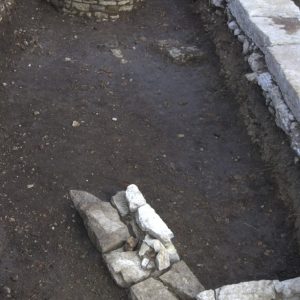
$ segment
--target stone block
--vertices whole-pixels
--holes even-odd
[[[116,249],[124,244],[130,236],[127,226],[121,221],[117,210],[112,207],[110,203],[103,201],[89,193],[83,191],[71,190],[70,195],[75,207],[79,213],[83,220],[89,236],[92,241],[99,251],[104,253]]]
[[[280,282],[275,282],[275,288],[277,293],[281,296],[283,300],[296,300],[300,299],[300,277],[298,277],[296,278]]]
[[[172,232],[165,223],[150,205],[146,204],[138,208],[136,215],[136,219],[137,223],[142,230],[149,233],[150,234],[164,243],[169,243],[174,236]]]
[[[216,290],[216,296],[218,300],[270,300],[277,299],[274,284],[274,282],[269,280],[263,280],[257,281],[246,282],[224,286]]]
[[[205,291],[204,291],[198,294],[196,298],[198,300],[218,300],[215,298],[215,294],[214,290],[207,290]]]
[[[126,200],[127,198],[129,208],[131,212],[135,212],[138,208],[146,204],[146,201],[143,195],[140,191],[136,185],[132,184],[128,186],[126,190]],[[118,49],[112,49],[112,52],[116,57],[123,58],[123,56],[120,50]]]
[[[146,280],[131,287],[130,292],[130,296],[132,300],[174,300],[179,299],[171,293],[161,282],[152,278],[150,278]]]
[[[112,276],[117,284],[122,287],[126,288],[149,277],[151,273],[151,270],[143,269],[141,265],[141,260],[139,256],[136,251],[132,251],[122,252],[122,248],[118,250],[114,251],[104,255],[104,259]]]
[[[180,299],[194,299],[201,291],[205,291],[203,286],[189,268],[183,260],[179,262],[174,264],[169,271],[162,275],[160,278],[164,284],[171,288],[178,295]]]

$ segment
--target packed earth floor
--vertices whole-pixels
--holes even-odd
[[[87,190],[105,200],[131,183],[137,184],[147,199],[175,233],[175,244],[180,254],[207,289],[246,280],[269,279],[284,279],[299,276],[300,261],[294,236],[293,211],[279,193],[270,168],[261,158],[258,148],[252,144],[239,112],[235,96],[226,86],[220,72],[220,65],[212,43],[199,17],[193,14],[190,1],[172,0],[155,0],[146,2],[143,8],[126,15],[116,22],[98,22],[81,18],[64,16],[42,0],[27,0],[17,4],[10,23],[3,24],[0,45],[1,56],[0,119],[0,222],[0,285],[3,297],[10,287],[12,299],[127,299],[127,292],[117,287],[109,275],[100,255],[90,242],[80,218],[71,204],[68,194],[69,189]],[[183,44],[197,45],[207,55],[199,62],[177,65],[154,47],[158,40],[172,38]],[[121,49],[125,61],[113,55],[111,49]]]

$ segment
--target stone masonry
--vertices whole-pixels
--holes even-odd
[[[110,20],[118,19],[121,12],[131,11],[136,7],[138,3],[144,0],[46,0],[59,9],[66,13],[82,16],[93,17],[103,20],[112,19]]]
[[[172,241],[174,234],[156,212],[148,203],[136,185],[131,184],[127,187],[126,191],[121,191],[112,197],[111,203],[102,200],[86,192],[74,190],[69,192],[74,205],[82,218],[91,240],[101,253],[109,271],[118,286],[129,289],[129,299],[134,300],[186,300],[190,299],[209,300],[300,300],[300,277],[284,281],[272,280],[265,280],[246,282],[224,286],[214,290],[206,290],[189,268],[185,262],[180,258]]]

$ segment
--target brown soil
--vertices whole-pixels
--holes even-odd
[[[102,22],[62,16],[51,7],[38,0],[29,0],[17,5],[11,23],[6,24],[0,42],[1,55],[0,82],[8,84],[0,87],[0,161],[1,165],[0,218],[0,285],[10,287],[14,299],[124,299],[128,295],[113,283],[101,258],[89,241],[82,223],[71,204],[68,193],[71,188],[87,190],[106,200],[114,193],[130,183],[138,184],[148,200],[173,230],[176,237],[175,244],[185,260],[204,285],[209,288],[245,280],[275,278],[284,279],[299,275],[300,261],[294,236],[292,206],[282,196],[280,185],[273,175],[274,166],[262,159],[258,147],[253,144],[239,112],[238,99],[227,87],[228,83],[220,73],[222,69],[206,26],[185,1],[158,0],[148,1],[144,7],[114,23]],[[197,44],[207,55],[207,59],[199,64],[176,65],[151,47],[156,39],[174,38],[183,43]],[[123,64],[111,54],[110,48],[120,48],[129,63]],[[232,57],[232,65],[244,69],[244,62]],[[82,123],[78,128],[71,127],[74,119]],[[278,130],[272,127],[275,133],[285,140]],[[256,91],[252,96],[262,98]]]

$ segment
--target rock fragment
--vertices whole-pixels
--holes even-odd
[[[136,219],[137,223],[142,230],[149,233],[154,237],[158,239],[163,243],[169,243],[174,236],[172,232],[160,217],[150,205],[146,204],[139,208],[136,214]]]
[[[133,284],[141,281],[149,277],[151,273],[151,270],[143,269],[141,265],[141,260],[138,255],[136,251],[120,252],[120,250],[117,250],[104,255],[104,259],[112,276],[117,284],[122,287],[129,287]]]
[[[138,243],[138,240],[132,236],[130,236],[127,240],[124,246],[124,250],[127,251],[131,251],[135,250],[136,247]]]
[[[114,207],[116,207],[119,212],[119,213],[122,217],[126,216],[129,212],[129,209],[128,204],[126,199],[126,195],[125,191],[121,191],[112,197],[111,202],[112,203]]]
[[[161,245],[161,246],[157,255],[156,254],[155,262],[158,270],[161,271],[162,271],[170,267],[171,263],[170,262],[169,254],[163,245]]]
[[[169,271],[161,276],[160,277],[163,283],[169,287],[182,299],[194,299],[201,291],[205,291],[203,286],[185,263],[183,260],[179,262],[174,264]]]
[[[198,300],[216,300],[215,295],[215,294],[214,290],[207,290],[205,291],[204,291],[198,294],[196,298]]]
[[[128,202],[129,209],[131,212],[135,212],[138,208],[146,204],[146,201],[144,197],[136,185],[132,184],[127,187],[126,194],[126,198]]]
[[[127,226],[121,221],[116,209],[113,208],[110,203],[103,201],[89,193],[83,191],[71,190],[70,195],[75,207],[79,213],[83,220],[89,236],[92,241],[100,252],[107,252],[116,249],[124,244],[130,236]]]
[[[130,291],[130,295],[132,300],[160,300],[158,299],[165,300],[174,300],[179,299],[171,293],[161,282],[152,278],[150,278],[146,280],[131,287]]]

